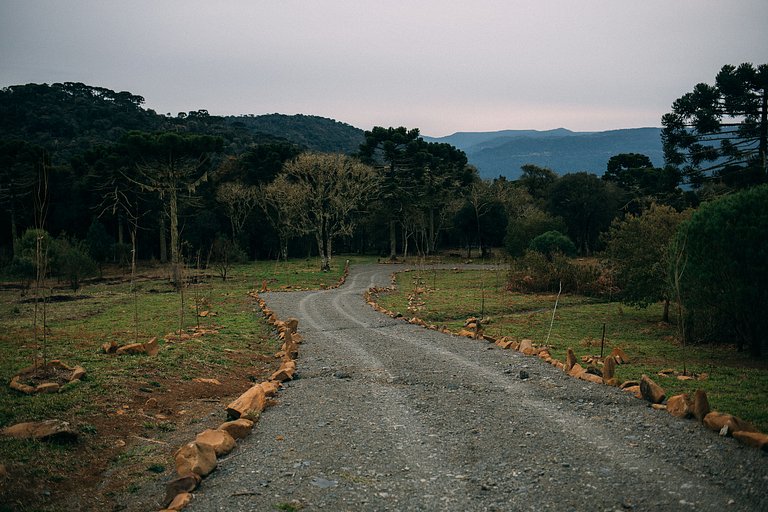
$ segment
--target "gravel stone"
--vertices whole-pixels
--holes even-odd
[[[297,363],[302,378],[292,382],[277,395],[278,404],[266,410],[253,430],[201,485],[187,511],[271,511],[287,503],[305,510],[356,511],[471,511],[656,510],[739,511],[768,510],[768,455],[717,435],[690,421],[677,419],[618,389],[577,380],[538,359],[507,350],[486,350],[486,343],[431,331],[377,313],[364,302],[362,294],[370,286],[389,286],[392,272],[406,268],[395,265],[366,265],[353,267],[344,285],[338,289],[306,292],[273,292],[261,294],[280,318],[297,317],[303,338]],[[537,378],[521,380],[524,371]]]

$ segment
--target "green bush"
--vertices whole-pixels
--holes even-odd
[[[85,277],[93,276],[96,272],[96,264],[89,255],[86,245],[82,242],[60,239],[56,241],[58,247],[53,270],[55,274],[67,280],[70,286],[74,290],[79,289],[81,280]]]
[[[564,232],[566,228],[565,224],[562,219],[554,217],[536,208],[528,208],[523,214],[516,218],[510,220],[507,226],[506,235],[504,240],[505,248],[510,255],[515,257],[522,256],[529,247],[530,242],[537,236],[549,231],[557,231]]]
[[[768,302],[768,240],[765,235],[768,231],[768,184],[704,203],[679,229],[672,244],[671,271],[674,277],[675,269],[680,277],[679,289],[681,301],[686,311],[688,337],[694,336],[700,339],[719,337],[720,341],[736,340],[740,350],[745,344],[754,356],[760,356],[765,348],[768,329],[768,317],[765,313],[765,306]]]
[[[607,297],[612,291],[610,284],[612,280],[608,274],[609,270],[596,261],[592,260],[584,261],[574,260],[556,252],[549,258],[540,252],[529,251],[522,257],[512,262],[508,283],[508,287],[511,291],[528,292],[546,292],[553,293],[559,290],[562,283],[562,293],[575,293],[587,296],[602,297]]]
[[[10,264],[5,269],[3,273],[9,277],[19,279],[24,287],[25,288],[29,288],[31,282],[35,279],[36,271],[35,261],[31,258],[26,256],[14,256]]]
[[[560,253],[570,257],[576,255],[576,248],[572,241],[565,235],[558,231],[552,230],[539,235],[532,240],[529,245],[529,249],[541,253],[551,260],[556,253]]]

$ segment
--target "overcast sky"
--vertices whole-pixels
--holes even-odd
[[[722,64],[768,63],[768,0],[474,0],[470,1],[340,0],[130,0],[0,0],[0,86],[74,81],[142,95],[148,108],[164,113],[206,109],[213,114],[305,113],[332,118],[369,130],[373,125],[419,127],[424,135],[442,136],[458,131],[567,128],[584,131],[661,125],[659,120],[674,100],[701,82],[712,83]]]

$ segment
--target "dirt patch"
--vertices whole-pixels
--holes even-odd
[[[73,370],[57,366],[41,366],[34,372],[31,371],[21,376],[20,383],[34,387],[44,383],[55,383],[61,386],[69,382]]]
[[[193,439],[200,431],[217,426],[226,419],[225,406],[258,380],[265,380],[276,367],[267,357],[255,363],[253,357],[245,354],[231,354],[235,358],[248,358],[254,365],[248,375],[229,373],[215,375],[220,385],[159,374],[146,375],[141,381],[127,384],[129,389],[120,402],[100,400],[92,414],[70,419],[80,433],[80,441],[73,445],[61,445],[55,460],[36,459],[27,463],[7,466],[9,476],[0,482],[0,510],[98,510],[146,511],[160,508],[164,485],[175,473],[173,454],[179,446]],[[202,368],[198,372],[202,378],[207,376]]]

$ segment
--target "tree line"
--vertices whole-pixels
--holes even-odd
[[[701,84],[672,104],[672,111],[662,119],[666,166],[657,169],[646,155],[629,153],[611,156],[601,177],[586,171],[560,175],[549,169],[527,164],[518,180],[481,180],[463,152],[450,145],[423,141],[417,128],[373,127],[354,153],[320,152],[289,140],[249,130],[247,124],[209,115],[206,111],[161,115],[143,108],[141,96],[73,83],[15,86],[2,89],[0,104],[0,261],[8,274],[22,277],[35,271],[30,251],[39,240],[51,240],[51,272],[65,273],[65,261],[75,268],[88,258],[95,263],[127,263],[136,257],[170,263],[172,281],[178,285],[183,261],[229,262],[241,259],[319,256],[323,270],[329,268],[334,252],[357,252],[392,258],[435,255],[448,250],[470,257],[488,257],[494,247],[523,262],[532,252],[541,255],[548,274],[562,255],[596,256],[610,274],[609,289],[627,303],[642,306],[662,300],[667,320],[671,308],[681,325],[681,336],[699,340],[734,335],[757,355],[765,343],[754,304],[764,304],[765,271],[754,266],[760,258],[736,258],[734,250],[764,255],[762,208],[749,204],[760,199],[766,177],[766,65],[724,66],[712,86]]]

